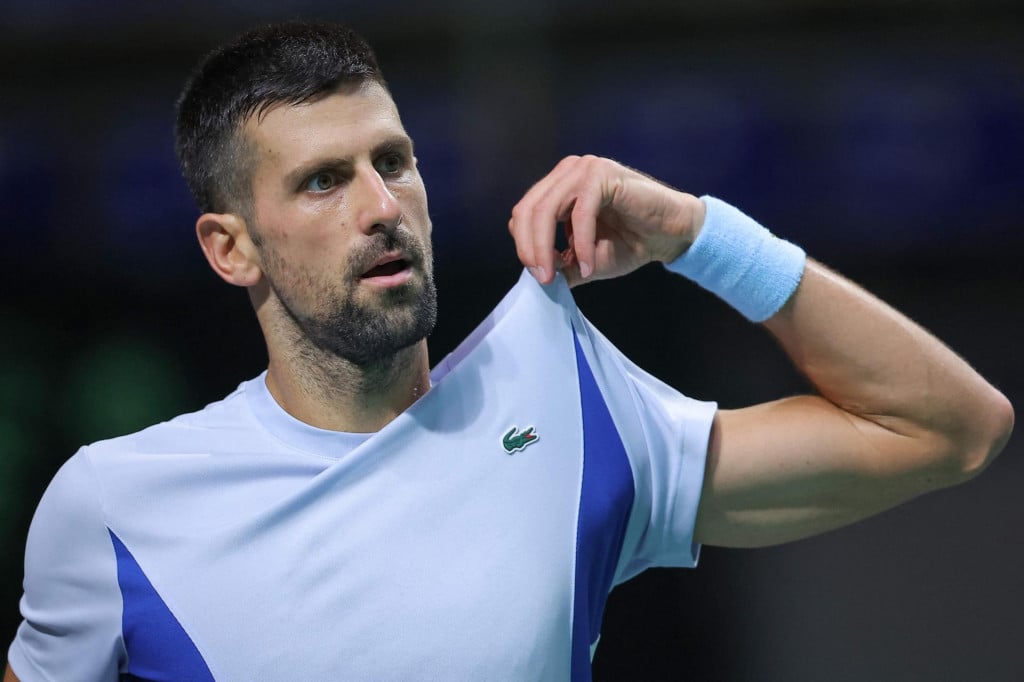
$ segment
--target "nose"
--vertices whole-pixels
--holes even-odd
[[[361,190],[358,194],[359,206],[357,210],[359,229],[366,234],[371,234],[375,232],[388,232],[396,229],[402,219],[402,212],[397,199],[385,181],[375,169],[371,168],[360,174],[360,180]]]

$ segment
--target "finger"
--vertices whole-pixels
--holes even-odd
[[[543,273],[539,272],[534,258],[533,239],[533,233],[525,228],[525,219],[517,216],[517,207],[513,211],[513,215],[508,224],[509,229],[514,241],[518,258],[537,280],[543,282]]]
[[[588,155],[582,157],[576,162],[573,175],[551,188],[550,192],[561,197],[558,213],[558,219],[566,223],[567,233],[572,232],[573,263],[581,280],[590,277],[597,267],[597,222],[600,212],[606,203],[606,178],[609,169],[607,160]]]
[[[544,263],[543,258],[538,259],[535,244],[535,207],[540,199],[545,196],[549,187],[563,170],[567,161],[563,159],[556,167],[527,191],[523,197],[513,208],[509,228],[515,242],[518,256],[520,260],[540,282],[546,283],[552,270],[543,271]]]
[[[571,217],[566,220],[565,225],[568,245],[566,249],[561,252],[560,256],[561,272],[571,288],[581,282],[583,278],[581,277],[575,251],[575,240],[573,226]]]
[[[571,220],[574,208],[581,193],[589,192],[599,185],[599,181],[582,159],[575,157],[560,166],[559,173],[553,173],[532,198],[534,202],[532,210],[531,225],[534,232],[532,241],[536,260],[546,266],[550,257],[554,263],[562,265],[559,254],[555,249],[555,242],[558,223],[564,223],[567,237],[572,234]],[[575,268],[577,261],[574,256],[572,262]]]
[[[554,247],[556,226],[561,213],[565,213],[563,202],[564,190],[557,189],[566,185],[566,179],[572,177],[572,170],[580,157],[566,157],[553,170],[530,189],[513,209],[509,228],[516,242],[517,254],[521,260],[541,283],[548,283],[553,277],[558,254]]]
[[[603,204],[604,199],[602,189],[599,182],[595,179],[587,185],[576,199],[569,217],[573,227],[573,250],[581,279],[585,279],[593,273],[596,263],[597,218]]]

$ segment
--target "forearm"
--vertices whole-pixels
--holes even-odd
[[[720,296],[753,321],[763,321],[825,400],[842,412],[835,416],[852,419],[841,449],[858,450],[865,446],[873,465],[925,472],[929,478],[940,472],[943,479],[980,471],[1004,445],[1013,423],[1012,409],[1004,397],[932,335],[878,299],[818,263],[806,259],[799,248],[778,239],[737,208],[708,196],[705,222],[693,225],[697,236],[686,252],[667,266]]]
[[[543,284],[551,281],[556,260],[569,283],[622,275],[654,259],[720,297],[753,322],[763,322],[820,393],[718,412],[712,428],[695,537],[702,543],[751,546],[786,541],[835,528],[980,471],[1004,445],[1012,428],[1013,412],[1007,400],[943,344],[895,310],[806,257],[800,248],[777,238],[738,209],[711,197],[698,198],[672,189],[609,160],[592,157],[568,157],[529,190],[513,210],[509,226],[521,260]],[[553,248],[557,223],[562,221],[570,247],[560,254]]]
[[[810,259],[799,286],[784,308],[765,322],[799,370],[807,376],[821,396],[851,416],[882,428],[862,430],[873,448],[885,447],[877,441],[892,437],[912,439],[921,456],[929,458],[937,470],[949,470],[950,475],[968,475],[980,471],[1004,445],[1012,428],[1013,412],[1008,400],[940,341],[900,313],[852,283]]]

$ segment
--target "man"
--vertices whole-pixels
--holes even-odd
[[[179,106],[178,145],[184,173],[203,211],[195,228],[207,261],[223,280],[248,289],[268,348],[269,369],[220,402],[139,433],[83,447],[58,473],[40,504],[28,541],[22,626],[10,651],[6,680],[64,679],[587,679],[605,598],[612,586],[653,565],[694,566],[700,544],[758,547],[824,532],[978,473],[997,455],[1012,429],[1013,412],[1006,399],[930,334],[719,200],[689,196],[603,158],[567,157],[522,198],[508,222],[520,259],[530,271],[479,328],[431,373],[425,340],[435,320],[429,214],[410,141],[368,46],[346,28],[288,23],[254,31],[209,56],[187,87]],[[771,332],[820,393],[730,411],[685,398],[628,362],[577,311],[566,286],[620,275],[656,260],[713,291]],[[563,254],[554,249],[556,224],[564,223],[570,246]]]

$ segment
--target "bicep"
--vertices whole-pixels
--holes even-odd
[[[944,485],[948,472],[939,471],[931,454],[938,444],[927,442],[924,435],[907,435],[842,410],[825,399],[814,396],[800,396],[735,410],[721,410],[716,414],[709,442],[704,484],[695,533],[696,540],[704,544],[739,547],[763,546],[791,541],[836,528],[891,507],[918,494]]]
[[[6,668],[5,674],[2,682],[20,682],[19,680],[8,665]]]

